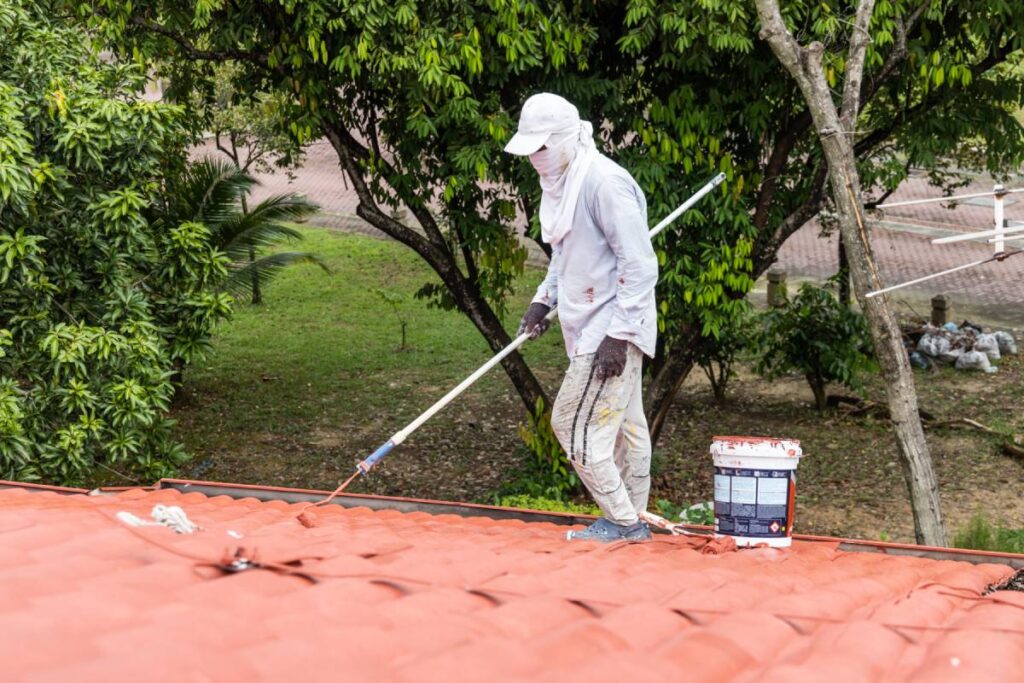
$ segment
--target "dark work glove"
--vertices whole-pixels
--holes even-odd
[[[542,335],[549,327],[550,323],[545,317],[551,310],[549,306],[538,302],[533,302],[529,307],[521,321],[517,332],[517,336],[521,335],[525,332],[529,334],[530,339],[535,339]]]
[[[623,372],[626,361],[627,341],[606,336],[597,349],[594,361],[595,375],[600,381],[620,376]]]

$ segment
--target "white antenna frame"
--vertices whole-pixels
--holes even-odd
[[[946,275],[995,261],[1002,261],[1011,256],[1023,252],[1019,250],[1010,252],[1005,251],[1005,242],[1024,239],[1024,229],[1024,225],[1017,225],[1010,227],[1006,226],[1004,200],[1007,195],[1024,192],[1024,188],[1020,188],[1008,190],[997,183],[990,192],[880,204],[873,208],[881,209],[941,202],[951,202],[955,204],[962,200],[984,197],[993,197],[993,215],[994,229],[945,237],[930,240],[932,244],[946,244],[990,237],[987,243],[992,244],[994,252],[991,257],[951,268],[946,270],[868,293],[865,298],[872,298],[892,291],[935,279]]]

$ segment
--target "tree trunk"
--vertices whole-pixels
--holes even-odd
[[[255,305],[262,303],[262,299],[260,287],[259,275],[258,271],[254,269],[251,275],[252,297],[251,303]],[[240,197],[240,203],[243,215],[248,214],[247,198],[244,192]],[[249,247],[248,254],[250,263],[255,262],[256,254],[254,247]],[[232,158],[238,168],[237,153],[236,149],[235,154]],[[239,170],[247,171],[247,167]],[[232,145],[234,150],[234,143],[232,139]]]
[[[258,270],[253,269],[251,276],[252,296],[252,304],[258,304],[262,303],[262,299],[260,285],[259,274]],[[250,263],[255,263],[255,249],[251,247],[249,249],[249,257]]]
[[[645,392],[644,402],[647,407],[647,419],[652,442],[656,444],[663,428],[673,400],[695,364],[694,348],[700,339],[699,329],[689,329],[674,346],[675,351],[664,358],[662,363],[650,379]]]
[[[885,380],[890,413],[913,512],[917,542],[945,547],[947,539],[942,520],[937,482],[921,424],[912,372],[902,342],[902,335],[884,297],[865,298],[865,293],[881,287],[862,215],[862,202],[854,151],[854,130],[859,112],[859,100],[874,0],[860,0],[845,62],[845,76],[841,111],[837,109],[823,70],[824,46],[816,41],[805,48],[795,40],[782,19],[777,0],[755,0],[761,24],[761,37],[767,41],[779,60],[796,81],[810,110],[829,167],[829,184],[838,215],[840,233],[849,261],[854,290],[870,326],[876,354]]]
[[[808,373],[805,377],[811,389],[814,396],[816,408],[819,413],[824,413],[827,408],[827,400],[826,383],[819,378],[812,374]]]
[[[849,262],[847,255],[844,241],[841,237],[838,243],[838,268],[837,277],[839,281],[839,286],[838,297],[840,303],[849,309],[851,302],[851,290],[850,285]]]

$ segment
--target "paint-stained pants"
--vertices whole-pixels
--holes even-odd
[[[650,488],[651,443],[642,404],[641,376],[643,354],[629,343],[624,371],[620,376],[602,381],[595,377],[593,362],[596,354],[579,355],[573,358],[554,405],[552,415],[553,430],[582,480],[606,518],[617,524],[628,525],[638,522],[638,511],[646,511]]]

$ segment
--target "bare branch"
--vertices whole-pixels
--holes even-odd
[[[434,254],[437,249],[427,238],[389,216],[380,208],[366,182],[358,159],[366,157],[367,151],[359,146],[347,131],[324,120],[322,127],[328,139],[337,153],[359,199],[357,210],[358,215],[394,239],[408,246],[421,255]]]
[[[852,140],[860,105],[861,91],[867,48],[871,41],[869,28],[876,0],[860,0],[857,10],[846,61],[843,95],[839,119],[842,130],[847,131]]]
[[[753,223],[761,231],[767,224],[770,209],[775,196],[779,177],[787,164],[790,154],[802,135],[811,124],[811,115],[805,110],[776,141],[765,169],[763,178],[756,201]]]

